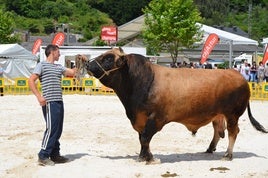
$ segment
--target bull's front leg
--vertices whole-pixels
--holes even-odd
[[[145,161],[149,162],[153,161],[153,156],[151,152],[150,151],[150,145],[149,145],[151,140],[153,136],[157,131],[156,124],[155,120],[151,119],[147,119],[149,120],[147,121],[144,130],[140,133],[139,134],[139,138],[141,146],[141,152],[140,150],[139,160],[141,161]]]

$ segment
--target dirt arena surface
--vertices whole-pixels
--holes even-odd
[[[257,131],[251,125],[246,111],[239,121],[240,131],[234,149],[234,159],[230,161],[221,161],[222,157],[227,148],[227,137],[221,139],[214,154],[207,154],[203,153],[207,148],[212,138],[213,131],[212,124],[201,128],[194,137],[183,125],[176,123],[170,123],[154,136],[151,142],[151,150],[156,160],[151,164],[137,161],[140,148],[137,132],[133,129],[125,114],[123,106],[116,96],[64,95],[65,111],[65,117],[63,134],[61,138],[61,154],[69,158],[70,162],[49,167],[42,167],[37,164],[37,155],[39,151],[45,125],[39,104],[33,95],[27,96],[8,96],[0,97],[0,177],[7,178],[19,177],[24,178],[83,178],[87,177],[100,178],[145,178],[178,177],[233,177],[256,178],[268,177],[268,134],[264,134]],[[256,101],[251,101],[251,109],[254,116],[264,127],[268,129],[268,102]]]

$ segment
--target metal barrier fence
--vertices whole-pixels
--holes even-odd
[[[267,81],[265,84],[265,82],[259,83],[253,82],[249,82],[250,91],[251,95],[250,99],[253,100],[264,100],[268,101],[268,85]]]
[[[62,81],[62,86],[63,94],[73,94],[94,95],[113,95],[115,94],[113,90],[107,87],[106,87],[99,82],[98,79],[91,77],[93,78],[84,78],[79,81],[73,78],[63,78]],[[32,93],[29,88],[28,83],[28,78],[16,78],[14,83],[10,83],[6,84],[4,83],[4,79],[0,79],[0,96],[5,95],[27,95],[32,94]],[[251,94],[251,100],[267,100],[268,102],[268,83],[263,82],[263,83],[248,82],[249,85]],[[41,90],[41,86],[39,81],[38,80],[37,86],[39,90],[40,92]]]
[[[78,81],[74,78],[63,78],[62,81],[62,86],[63,94],[74,94],[95,95],[111,95],[115,94],[113,90],[103,85],[95,78],[84,78],[79,81]],[[28,85],[28,78],[16,78],[13,83],[8,82],[8,84],[5,84],[4,79],[0,79],[0,95],[27,95],[32,94],[32,93]],[[41,85],[39,81],[37,83],[37,87],[40,92],[41,92]]]

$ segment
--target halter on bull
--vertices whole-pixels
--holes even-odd
[[[153,64],[148,61],[144,56],[136,54],[125,54],[121,48],[115,48],[85,63],[88,73],[99,79],[102,84],[113,89],[124,106],[127,116],[130,120],[133,127],[138,133],[141,146],[141,150],[139,156],[140,160],[151,162],[153,158],[149,145],[153,135],[162,129],[164,125],[170,122],[177,122],[186,126],[188,130],[195,134],[199,128],[212,122],[214,130],[214,134],[211,142],[206,152],[211,153],[216,150],[217,142],[226,135],[224,133],[227,125],[229,143],[224,158],[231,161],[233,154],[233,148],[238,132],[239,134],[238,120],[247,107],[250,122],[255,128],[263,133],[267,133],[264,127],[255,120],[251,113],[249,101],[250,95],[249,86],[242,76],[236,71],[231,69],[229,70],[173,69]]]

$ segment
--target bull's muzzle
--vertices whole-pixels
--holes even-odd
[[[88,74],[92,76],[93,76],[93,74],[90,70],[90,67],[91,63],[90,65],[91,61],[86,61],[85,63],[85,67],[87,71]]]

